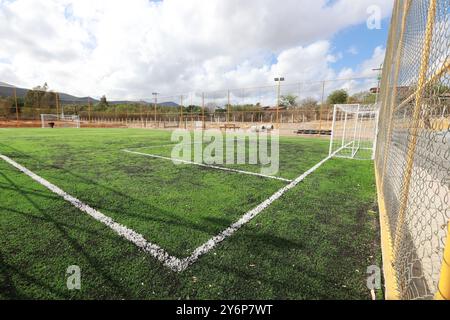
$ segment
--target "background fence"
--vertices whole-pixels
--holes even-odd
[[[381,108],[376,167],[382,230],[383,255],[388,298],[423,299],[438,297],[450,299],[448,288],[450,284],[448,260],[444,259],[450,212],[450,73],[450,0],[396,0],[394,8],[381,85]]]
[[[370,92],[370,88],[376,88],[378,80],[374,77],[366,78],[338,79],[331,80],[304,82],[292,84],[281,83],[277,85],[201,92],[192,92],[169,95],[157,95],[144,101],[105,101],[88,98],[78,98],[64,94],[36,88],[31,90],[5,86],[0,86],[0,126],[8,122],[10,126],[40,126],[40,114],[62,113],[79,115],[83,126],[170,128],[180,127],[193,128],[201,121],[206,128],[219,127],[226,123],[232,123],[239,127],[244,128],[259,124],[279,124],[280,129],[290,132],[296,130],[313,129],[318,131],[331,129],[333,108],[328,98],[331,93],[339,89],[346,89],[354,93],[348,97],[349,102],[362,103],[372,103],[376,98],[376,93]]]

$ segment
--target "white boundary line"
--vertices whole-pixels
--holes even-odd
[[[114,231],[119,235],[133,243],[144,251],[148,253],[174,272],[181,272],[185,270],[199,259],[203,255],[207,253],[224,240],[232,235],[243,226],[254,218],[282,196],[288,191],[292,189],[334,156],[341,149],[339,149],[321,161],[286,186],[280,189],[267,199],[257,206],[246,213],[236,222],[229,227],[194,250],[191,255],[183,259],[172,256],[159,246],[148,241],[140,234],[116,222],[111,218],[96,210],[72,196],[53,184],[24,167],[6,156],[0,154],[0,158],[45,187],[65,200],[83,212],[85,212],[96,220],[104,224]]]
[[[133,243],[138,247],[150,254],[166,266],[175,271],[179,271],[177,267],[181,264],[181,260],[168,254],[165,250],[160,247],[145,240],[142,235],[116,222],[111,218],[96,210],[72,196],[53,184],[29,170],[6,156],[0,154],[0,158],[45,187],[54,193],[60,196],[77,208],[83,212],[85,212],[96,220],[104,224],[121,236]]]
[[[292,182],[293,180],[286,179],[284,178],[257,173],[228,168],[211,165],[195,162],[180,159],[176,159],[162,156],[145,153],[138,152],[125,149],[121,151],[129,153],[158,159],[169,160],[175,162],[194,165],[214,169],[230,172],[236,173],[256,176],[270,179],[274,179],[286,182]]]

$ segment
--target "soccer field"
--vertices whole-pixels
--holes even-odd
[[[0,129],[0,234],[0,298],[173,299],[367,299],[371,296],[366,286],[366,267],[381,264],[378,245],[375,185],[372,162],[331,158],[299,181],[303,174],[328,157],[329,140],[316,138],[282,137],[279,144],[280,170],[276,176],[267,177],[258,174],[260,166],[246,164],[209,167],[193,163],[174,164],[170,159],[172,147],[171,132],[131,129]],[[66,271],[69,265],[81,266],[82,290],[68,291],[66,287]]]

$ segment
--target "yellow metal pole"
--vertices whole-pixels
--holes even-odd
[[[154,110],[154,115],[155,125],[156,127],[157,111],[157,94],[155,94]]]
[[[91,122],[91,100],[88,96],[88,120],[90,124]]]
[[[427,23],[422,58],[416,94],[414,111],[413,114],[413,120],[411,124],[412,129],[410,133],[411,139],[408,145],[407,159],[405,172],[403,180],[403,187],[401,195],[400,207],[397,221],[394,246],[394,259],[396,259],[401,241],[402,241],[402,228],[404,223],[408,201],[412,172],[419,128],[421,111],[423,94],[425,89],[427,70],[428,70],[433,34],[433,30],[435,23],[437,0],[430,0],[428,11]]]
[[[321,135],[322,125],[322,116],[323,108],[325,97],[325,81],[323,81],[322,86],[322,97],[320,109],[319,114],[319,131],[318,135],[320,136]]]
[[[375,164],[375,174],[377,190],[377,194],[379,209],[381,247],[383,264],[383,273],[385,281],[385,300],[400,300],[398,288],[396,271],[394,267],[393,246],[393,242],[391,236],[389,224],[389,217],[387,213],[385,200],[381,188],[380,174],[379,174],[377,166]]]
[[[230,120],[230,90],[228,90],[227,99],[227,124],[229,124]]]
[[[203,121],[202,128],[205,129],[206,129],[205,116],[205,97],[203,92],[202,95],[202,123]]]
[[[56,112],[56,113],[59,118],[59,104],[58,97],[58,93],[55,92],[55,96]]]
[[[15,102],[16,118],[16,126],[18,126],[19,120],[19,112],[18,108],[17,95],[16,89],[14,86],[14,98]]]
[[[401,25],[400,37],[398,43],[398,48],[396,54],[396,61],[393,82],[392,80],[393,88],[391,98],[388,127],[387,133],[386,144],[384,152],[383,167],[381,173],[381,180],[382,188],[384,185],[384,178],[386,174],[387,162],[390,148],[390,144],[392,137],[393,118],[396,100],[395,99],[397,95],[397,85],[399,74],[402,54],[403,52],[403,42],[406,25],[407,18],[410,6],[411,6],[411,0],[406,0],[404,4],[402,20]],[[390,64],[393,57],[393,50],[391,50],[390,55],[390,59],[387,60]],[[387,103],[388,95],[385,96],[384,103],[385,107]],[[397,10],[399,10],[400,1],[397,1]],[[390,70],[389,64],[385,70]],[[397,30],[396,25],[393,30]],[[393,46],[392,41],[389,46]]]
[[[277,100],[276,117],[276,126],[278,130],[280,128],[279,123],[279,113],[280,103],[281,85],[281,78],[279,78],[278,83],[277,96]]]
[[[438,291],[436,294],[435,299],[440,300],[450,300],[450,222],[448,225],[448,229],[446,245],[444,250],[444,254],[439,283],[438,287]]]
[[[180,127],[182,127],[183,126],[184,128],[183,114],[183,97],[181,94],[180,99]]]

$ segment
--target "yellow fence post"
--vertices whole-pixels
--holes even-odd
[[[205,129],[206,129],[205,114],[205,95],[206,94],[202,93],[202,128]]]
[[[444,254],[439,283],[438,287],[438,291],[436,294],[435,299],[440,300],[450,300],[450,222],[448,225],[447,239]]]
[[[412,173],[413,169],[414,159],[417,141],[417,137],[419,130],[420,118],[423,94],[425,89],[426,79],[429,63],[433,34],[433,30],[435,23],[437,0],[430,0],[428,12],[426,31],[421,62],[420,70],[415,98],[415,105],[413,115],[412,128],[410,132],[411,139],[408,146],[406,166],[403,181],[403,186],[401,196],[400,207],[397,220],[394,244],[394,259],[397,258],[400,244],[402,240],[402,227],[404,223],[408,201]]]
[[[91,123],[91,100],[88,96],[88,122]]]
[[[15,103],[16,119],[16,126],[19,126],[19,112],[18,108],[17,95],[16,89],[14,86],[14,97]]]
[[[181,95],[180,98],[180,121],[179,128],[182,128],[184,126],[183,121],[184,123],[183,116],[183,95]]]
[[[395,100],[397,93],[397,86],[400,68],[401,61],[403,50],[403,43],[404,35],[406,27],[406,23],[409,10],[411,6],[411,0],[406,0],[404,4],[402,19],[401,24],[400,37],[398,42],[400,46],[397,48],[396,57],[394,77],[392,83],[394,87],[392,92],[390,104],[388,129],[386,139],[386,145],[384,151],[383,167],[381,174],[381,184],[383,190],[384,184],[384,178],[386,174],[387,163],[389,154],[390,144],[392,138],[394,109],[395,109]],[[388,95],[386,95],[384,103],[387,105],[388,99],[387,100]],[[397,1],[397,5],[398,7],[401,1]],[[393,58],[393,49],[391,53],[391,58]],[[392,46],[392,43],[389,44]]]

